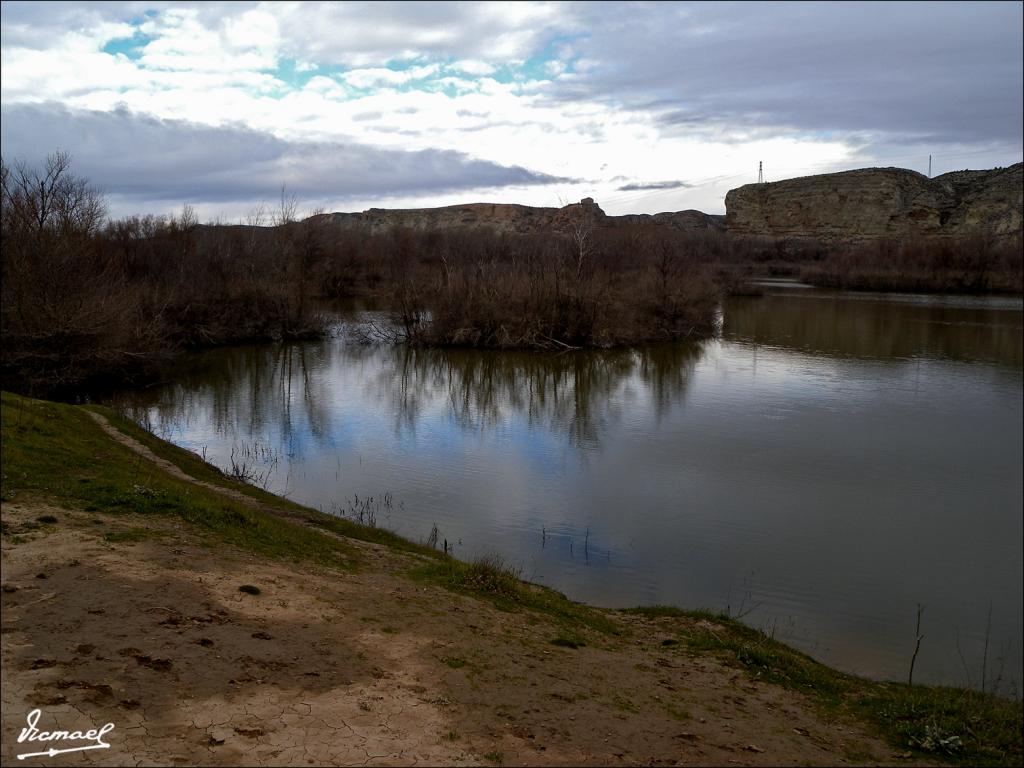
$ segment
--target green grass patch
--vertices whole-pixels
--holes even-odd
[[[386,529],[373,526],[364,525],[342,518],[311,510],[305,508],[305,517],[310,523],[339,535],[350,538],[382,545],[395,550],[417,554],[434,559],[442,557],[441,553],[434,549],[416,543]]]
[[[938,758],[960,765],[1016,766],[1022,764],[1022,733],[1024,729],[1024,710],[1020,702],[962,689],[872,681],[839,672],[757,630],[724,616],[701,610],[691,611],[663,606],[653,606],[626,611],[658,619],[673,619],[671,627],[685,648],[698,654],[713,654],[745,669],[750,676],[810,695],[829,714],[850,714],[874,725],[895,747],[919,757]]]
[[[0,397],[3,450],[0,459],[0,489],[5,497],[42,497],[58,500],[70,506],[113,514],[132,514],[177,517],[214,539],[270,558],[312,562],[348,570],[355,566],[355,552],[347,543],[254,508],[170,475],[110,438],[81,407],[30,399],[4,392]]]
[[[1022,752],[1022,731],[1024,727],[1024,713],[1022,703],[970,690],[933,686],[909,686],[899,683],[867,683],[852,705],[868,720],[874,722],[893,743],[914,753],[941,757],[957,765],[982,766],[1019,766],[1024,764]]]
[[[586,627],[604,634],[619,635],[620,630],[617,624],[600,611],[569,600],[564,595],[548,588],[521,581],[519,570],[506,564],[498,557],[480,558],[471,562],[465,562],[442,556],[435,561],[413,569],[410,573],[411,578],[422,583],[432,583],[456,592],[486,599],[503,611],[526,609],[546,614],[571,627]]]
[[[639,606],[631,608],[622,609],[621,613],[643,616],[650,619],[665,618],[679,618],[704,619],[712,621],[729,620],[727,615],[706,609],[693,609],[687,610],[674,606],[657,604],[646,606]]]
[[[365,525],[314,510],[256,487],[229,477],[194,453],[160,439],[131,420],[104,406],[85,406],[102,415],[119,430],[137,440],[148,448],[156,455],[172,463],[192,477],[217,486],[234,490],[246,495],[258,502],[296,514],[308,522],[332,533],[349,538],[383,545],[396,550],[410,552],[435,558],[440,556],[436,550],[413,542],[383,528]]]

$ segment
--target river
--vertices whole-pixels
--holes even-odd
[[[522,570],[523,577],[555,588],[575,599],[610,607],[657,603],[726,611],[835,667],[874,678],[905,679],[914,647],[918,605],[924,637],[915,668],[915,681],[981,687],[984,666],[986,688],[1017,696],[1022,679],[1022,533],[1024,422],[1022,411],[1022,303],[1020,299],[831,292],[768,279],[763,296],[730,298],[723,306],[718,337],[704,342],[565,354],[425,350],[357,345],[343,339],[222,349],[191,356],[164,387],[118,396],[119,404],[155,432],[225,468],[244,461],[270,490],[331,513],[374,514],[378,523],[416,540],[427,540],[433,526],[461,559],[495,553]]]

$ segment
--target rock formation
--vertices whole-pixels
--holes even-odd
[[[608,216],[592,198],[585,198],[579,202],[561,208],[503,204],[476,203],[434,208],[410,209],[370,209],[361,213],[333,213],[321,215],[333,224],[348,227],[364,227],[373,232],[400,226],[412,229],[459,228],[485,227],[504,232],[527,234],[549,231],[569,232],[582,223],[599,228],[641,224],[651,224],[686,231],[723,230],[724,217],[705,214],[694,210],[653,214],[638,214],[619,216]]]
[[[894,168],[873,168],[798,178],[778,182],[746,185],[730,191],[726,197],[726,229],[730,234],[791,239],[807,238],[825,241],[851,241],[887,238],[962,236],[981,231],[1000,236],[1020,235],[1024,208],[1024,166],[1018,164],[986,171],[963,171],[948,173],[932,179],[910,170]]]
[[[599,229],[640,224],[662,226],[685,232],[714,232],[789,240],[810,239],[827,242],[848,242],[887,238],[960,236],[982,231],[999,236],[1021,235],[1024,206],[1024,166],[1020,164],[984,171],[957,171],[930,179],[917,172],[896,168],[872,168],[742,186],[726,194],[726,216],[710,215],[694,210],[651,214],[607,215],[591,197],[560,208],[504,204],[476,203],[424,209],[370,209],[361,213],[329,213],[320,216],[334,225],[378,231],[399,226],[417,230],[484,227],[510,233],[570,232],[582,223]]]

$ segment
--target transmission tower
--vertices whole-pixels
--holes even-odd
[[[763,161],[759,161],[758,183],[761,184],[763,183]]]

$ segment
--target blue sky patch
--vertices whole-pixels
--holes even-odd
[[[299,63],[295,58],[282,57],[278,59],[277,68],[265,70],[270,74],[287,85],[290,89],[301,90],[315,76],[329,76],[344,70],[336,67],[317,67],[309,70],[298,69]]]
[[[136,29],[133,35],[129,37],[116,38],[107,42],[101,49],[105,54],[116,55],[120,54],[133,61],[136,61],[141,58],[144,48],[155,39],[151,36],[144,33],[140,30]],[[130,23],[138,23],[134,21]]]

